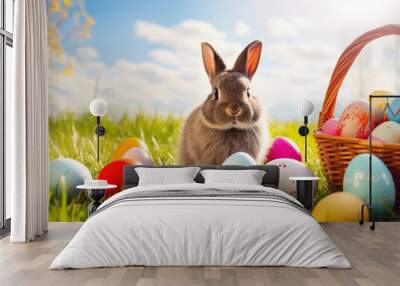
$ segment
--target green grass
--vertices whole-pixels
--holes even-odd
[[[139,137],[145,142],[153,159],[157,165],[168,164],[176,164],[176,155],[179,135],[183,122],[183,118],[175,116],[147,115],[141,112],[132,118],[126,115],[117,121],[113,121],[106,117],[102,117],[102,124],[106,129],[106,135],[101,139],[100,150],[100,162],[97,162],[96,153],[96,138],[94,132],[95,118],[88,113],[80,115],[67,112],[55,117],[49,117],[49,159],[55,159],[61,157],[71,158],[79,161],[89,168],[93,177],[110,161],[113,151],[127,137]],[[49,221],[84,221],[87,217],[87,208],[89,201],[83,193],[69,200],[64,190],[61,197],[57,198],[53,195],[54,191],[49,190]],[[303,146],[304,138],[298,135],[297,131],[300,124],[299,122],[269,122],[271,138],[282,136],[290,138],[299,146]],[[322,178],[317,195],[317,200],[325,196],[328,190],[325,178],[322,171],[314,139],[309,135],[308,161],[307,165],[314,171],[316,175]]]

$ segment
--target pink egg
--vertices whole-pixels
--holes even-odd
[[[368,101],[364,100],[359,100],[354,102],[347,106],[341,115],[338,122],[338,134],[342,136],[354,137],[362,139],[367,139],[369,134],[369,105]]]
[[[287,158],[296,160],[301,162],[302,158],[301,153],[298,147],[293,141],[288,138],[284,137],[277,137],[273,142],[270,148],[267,153],[266,158],[267,161],[271,161],[276,159]]]
[[[331,118],[325,122],[322,127],[321,132],[325,134],[336,136],[340,135],[339,134],[338,127],[338,118]]]

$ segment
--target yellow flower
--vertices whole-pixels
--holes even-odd
[[[73,69],[72,64],[71,66],[70,64],[66,66],[63,70],[64,75],[67,76],[72,76],[73,72]]]
[[[64,5],[65,7],[69,7],[72,6],[72,0],[64,0]]]
[[[56,13],[60,12],[61,8],[60,3],[58,0],[52,0],[50,3],[49,11],[52,13]]]
[[[89,26],[91,26],[95,24],[96,22],[94,18],[90,16],[88,16],[86,17],[86,21],[85,25],[86,24]]]

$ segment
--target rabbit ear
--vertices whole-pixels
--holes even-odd
[[[225,70],[226,68],[225,64],[221,57],[220,57],[209,43],[205,42],[201,43],[202,56],[205,69],[211,81],[221,72]]]
[[[238,57],[236,61],[234,66],[233,71],[239,72],[244,74],[250,79],[252,78],[258,66],[260,59],[262,47],[262,43],[261,42],[257,40],[258,41],[254,41],[247,46],[241,53]]]

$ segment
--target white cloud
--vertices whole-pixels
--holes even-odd
[[[76,53],[77,58],[81,60],[94,60],[98,59],[98,54],[97,50],[93,47],[88,46],[85,46],[77,48]]]
[[[250,34],[251,30],[250,26],[243,22],[240,21],[236,23],[232,32],[238,36],[245,36],[249,34]]]
[[[180,60],[175,53],[165,49],[157,49],[150,51],[149,54],[152,58],[158,62],[170,65],[178,66]]]
[[[167,27],[144,21],[138,21],[135,23],[134,30],[135,35],[140,37],[152,43],[160,45],[167,48],[170,52],[174,53],[179,60],[181,64],[198,64],[200,59],[200,42],[210,42],[219,54],[224,55],[224,59],[229,63],[233,63],[234,60],[243,47],[240,43],[231,41],[229,41],[226,33],[218,30],[208,23],[206,22],[191,20],[185,20],[179,24],[171,27]]]
[[[305,27],[306,21],[302,18],[292,18],[288,19],[277,17],[273,17],[266,20],[266,31],[269,36],[273,38],[294,38],[299,36]]]
[[[135,36],[136,35],[152,43],[161,44],[169,48],[176,50],[183,50],[189,52],[198,52],[199,45],[202,41],[217,42],[222,42],[226,36],[225,33],[217,30],[211,25],[205,22],[191,20],[187,20],[175,26],[171,27],[165,27],[157,24],[144,21],[137,21],[134,27]]]

